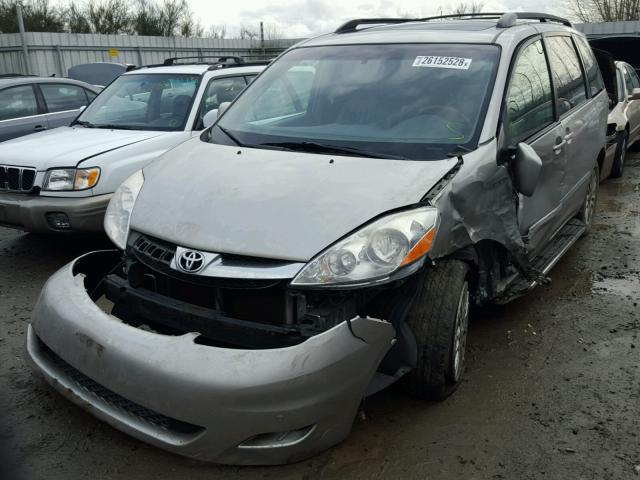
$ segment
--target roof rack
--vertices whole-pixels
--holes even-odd
[[[499,28],[507,28],[515,25],[517,20],[521,19],[526,20],[537,20],[541,22],[557,22],[569,27],[573,26],[570,21],[564,18],[549,14],[530,12],[513,12],[509,13],[499,12],[479,12],[475,13],[466,13],[435,16],[420,18],[381,18],[359,19],[350,20],[339,27],[334,33],[340,34],[345,33],[351,33],[359,31],[358,27],[365,26],[396,24],[412,22],[426,22],[434,20],[459,19],[498,19],[496,26]]]
[[[528,12],[512,12],[503,14],[497,24],[497,28],[508,28],[515,25],[517,20],[521,19],[526,20],[537,20],[544,23],[547,22],[552,22],[559,23],[568,27],[573,27],[572,23],[569,20],[562,17],[544,13]]]
[[[258,61],[245,61],[241,63],[237,64],[229,63],[216,63],[210,66],[207,70],[214,70],[232,67],[243,66],[241,67],[250,66],[265,66],[270,64],[273,60],[262,60]]]
[[[243,58],[235,56],[208,56],[196,56],[174,57],[168,58],[163,61],[163,66],[171,66],[177,64],[174,62],[181,60],[188,60],[197,59],[199,62],[191,62],[197,64],[208,64],[212,63],[219,64],[229,63],[229,61],[233,61],[236,64],[244,64],[245,62]],[[217,62],[202,62],[202,60],[207,58],[215,58]]]

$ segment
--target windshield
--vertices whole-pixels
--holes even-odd
[[[433,44],[387,44],[381,45],[326,46],[294,49],[279,59],[251,84],[211,131],[209,140],[216,143],[229,143],[230,139],[242,145],[261,148],[279,148],[389,158],[430,159],[440,158],[455,150],[465,150],[476,146],[489,89],[498,63],[499,48],[490,45]]]
[[[82,113],[74,123],[93,128],[102,128],[174,131],[184,129],[200,78],[198,75],[175,74],[134,74],[120,76],[103,91],[94,100]]]

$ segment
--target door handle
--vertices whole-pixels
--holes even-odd
[[[556,140],[556,143],[553,148],[554,153],[558,154],[562,151],[562,147],[567,143],[565,140],[560,137],[559,136]]]
[[[564,140],[568,143],[572,143],[571,142],[573,138],[574,134],[573,132],[569,132],[564,136]]]
[[[47,127],[43,125],[37,125],[35,126],[34,127],[34,131],[39,131],[46,130]]]

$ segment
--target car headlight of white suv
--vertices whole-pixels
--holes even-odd
[[[100,168],[96,167],[81,169],[72,168],[64,169],[53,169],[46,172],[42,188],[42,190],[49,191],[76,191],[89,189],[94,187],[98,182],[100,175]]]
[[[306,287],[322,287],[375,284],[387,280],[391,275],[404,268],[411,270],[411,266],[420,265],[419,261],[424,259],[433,244],[439,223],[438,209],[432,207],[422,207],[388,215],[369,224],[330,247],[310,261],[291,282],[291,286]]]
[[[131,215],[135,202],[142,187],[144,182],[144,176],[141,169],[128,178],[116,191],[113,196],[108,205],[104,219],[104,227],[108,236],[116,246],[123,250],[125,249],[128,235]]]

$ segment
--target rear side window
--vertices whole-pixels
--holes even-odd
[[[516,143],[529,137],[553,122],[554,118],[552,89],[550,77],[542,42],[537,40],[524,48],[519,55],[513,69],[507,97],[508,126],[511,142]]]
[[[585,81],[577,54],[570,37],[560,36],[553,36],[546,39],[550,64],[554,83],[556,90],[558,113],[561,115],[583,103],[586,101],[586,94]]]
[[[84,89],[75,85],[57,84],[41,84],[40,87],[42,91],[49,113],[64,111],[74,110],[87,105],[88,101]]]
[[[0,91],[0,120],[6,120],[19,118],[38,114],[38,110],[37,103],[34,91],[31,85],[11,87]]]
[[[591,49],[585,39],[581,37],[574,37],[579,51],[581,55],[589,86],[591,92],[591,96],[594,96],[604,88],[604,83],[600,73],[600,71]]]

